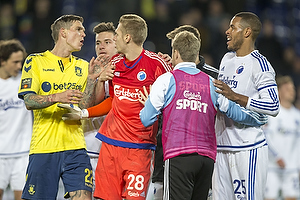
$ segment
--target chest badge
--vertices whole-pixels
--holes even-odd
[[[239,66],[236,70],[236,74],[241,74],[244,70],[244,66],[240,65],[242,66]]]
[[[140,81],[144,81],[145,80],[147,76],[145,72],[144,71],[140,71],[137,75],[137,79]]]

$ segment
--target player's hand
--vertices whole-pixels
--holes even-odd
[[[160,52],[158,52],[158,56],[162,58],[168,65],[172,65],[172,61],[171,57],[167,54],[164,54]]]
[[[284,169],[285,167],[285,161],[284,163],[283,159],[279,158],[281,159],[279,159],[276,161],[278,165],[281,169]]]
[[[57,93],[53,95],[52,96],[54,102],[66,103],[77,104],[80,102],[83,97],[83,93],[81,91],[77,90],[66,90],[66,91],[59,93]]]
[[[115,65],[111,65],[113,64],[110,62],[108,62],[108,63],[104,68],[102,72],[99,77],[99,80],[103,82],[108,80],[112,80],[113,76],[114,78]]]
[[[139,92],[141,96],[141,99],[140,97],[139,102],[143,104],[144,106],[146,101],[147,101],[148,97],[148,96],[151,90],[151,86],[150,84],[149,92],[148,94],[148,92],[145,86],[143,86],[144,93],[141,91],[139,91]]]
[[[86,118],[88,118],[88,114],[87,110],[81,110],[79,107],[72,104],[57,104],[58,107],[65,109],[69,111],[69,113],[66,113],[62,115],[62,119],[65,120],[78,120]]]
[[[216,92],[223,95],[230,100],[235,102],[244,107],[246,107],[248,101],[248,97],[244,95],[236,93],[226,84],[224,82],[215,79],[213,82],[214,86],[217,87]]]
[[[96,57],[98,58],[92,57],[92,58],[89,63],[89,69],[88,73],[89,77],[95,80],[97,79],[104,70],[107,64],[109,63],[110,59],[109,55],[105,55],[101,54],[100,55]]]

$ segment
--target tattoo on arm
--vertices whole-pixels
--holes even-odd
[[[97,81],[89,77],[87,79],[87,84],[83,95],[83,99],[81,101],[79,105],[80,108],[87,108],[93,106],[94,106],[95,102],[95,88]]]
[[[54,102],[54,97],[55,99],[56,94],[48,95],[42,96],[44,95],[28,94],[24,96],[24,101],[27,108],[27,109],[32,110],[36,109],[40,109],[48,107],[52,105],[57,102]]]
[[[87,197],[91,197],[91,192],[84,190],[78,190],[76,191],[68,193],[70,194],[70,198],[71,200],[84,199]]]

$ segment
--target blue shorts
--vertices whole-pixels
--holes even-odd
[[[29,157],[29,162],[26,174],[26,183],[23,190],[22,199],[48,199],[55,200],[57,195],[59,183],[60,176],[64,184],[66,195],[68,196],[69,192],[80,190],[86,190],[92,192],[93,184],[93,177],[92,168],[90,163],[90,159],[85,149],[80,149],[78,150],[71,150],[53,153],[37,154],[31,154]]]

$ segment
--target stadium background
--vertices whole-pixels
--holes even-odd
[[[294,79],[297,89],[297,99],[294,104],[300,109],[300,0],[0,0],[0,40],[16,38],[20,40],[24,45],[28,54],[40,52],[53,48],[53,44],[50,27],[55,19],[64,14],[75,14],[84,17],[84,25],[86,29],[86,36],[82,50],[73,54],[89,61],[95,55],[94,46],[94,34],[92,30],[97,23],[111,21],[117,26],[119,17],[123,14],[128,13],[134,13],[140,15],[147,21],[148,27],[148,37],[146,42],[144,48],[157,52],[171,53],[170,44],[165,34],[182,24],[190,24],[198,28],[200,32],[202,41],[201,53],[205,58],[207,63],[217,68],[222,57],[226,51],[226,39],[225,32],[233,15],[241,11],[251,11],[257,14],[260,18],[263,24],[263,29],[257,41],[256,45],[260,52],[267,57],[273,66],[277,74],[290,75]]]

